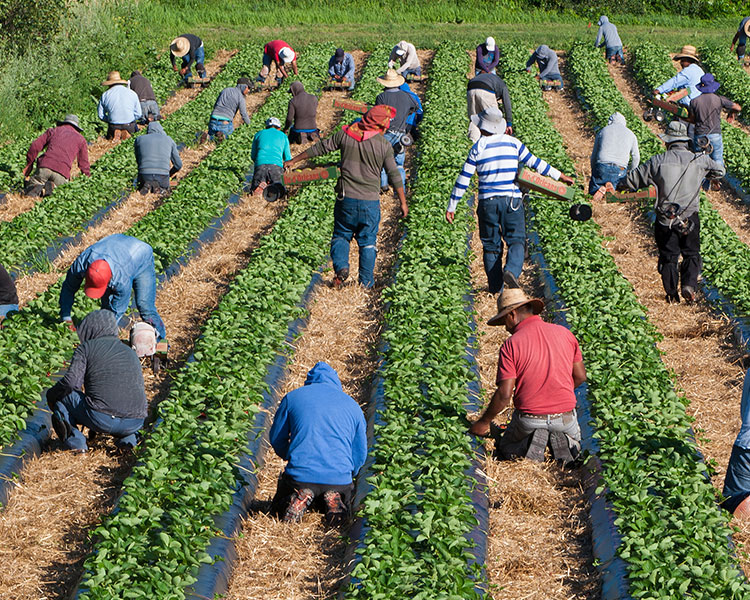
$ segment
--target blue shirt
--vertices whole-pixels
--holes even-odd
[[[680,104],[689,105],[691,101],[702,93],[697,87],[704,72],[702,68],[696,63],[692,63],[688,67],[684,68],[674,76],[655,89],[660,93],[663,93],[684,88],[688,88],[690,92],[688,96],[679,100]]]
[[[291,159],[290,147],[288,137],[280,130],[274,127],[270,127],[258,132],[254,137],[251,150],[251,156],[252,160],[255,165],[273,164],[283,167],[284,162]]]
[[[334,369],[324,362],[319,362],[309,372],[304,386],[289,393],[283,398],[276,413],[269,435],[270,441],[276,453],[284,460],[288,461],[285,471],[294,481],[328,485],[348,485],[364,464],[367,454],[366,424],[362,410],[352,398],[343,392],[339,378]]]
[[[355,63],[353,57],[350,53],[345,53],[343,62],[340,63],[336,62],[335,54],[329,61],[329,67],[328,71],[330,76],[342,76],[347,79],[350,83],[354,81],[355,71]]]
[[[112,86],[101,96],[97,109],[99,119],[111,124],[129,124],[141,118],[142,112],[139,98],[137,94],[124,85],[117,84]]]
[[[738,29],[738,33],[740,34],[738,38],[738,44],[741,45],[746,44],[748,37],[744,29],[747,22],[750,21],[750,17],[745,17],[741,22]]]

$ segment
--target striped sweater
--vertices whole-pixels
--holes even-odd
[[[453,213],[468,187],[471,179],[476,171],[479,181],[478,199],[484,199],[496,196],[507,196],[519,198],[523,195],[515,182],[520,161],[543,175],[559,180],[561,172],[531,153],[520,140],[504,133],[490,136],[482,136],[471,149],[461,172],[456,181],[447,210]]]

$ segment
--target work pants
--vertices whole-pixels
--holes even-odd
[[[397,153],[395,147],[403,135],[403,132],[387,131],[384,136],[393,147],[394,145],[394,158],[403,182],[404,190],[406,179],[405,170],[403,166],[405,162],[405,153],[402,147],[402,151]],[[389,184],[388,177],[385,169],[381,169],[381,188],[386,188]]]
[[[334,209],[334,227],[331,245],[331,257],[335,273],[349,268],[349,249],[352,238],[356,239],[359,247],[359,283],[368,289],[374,286],[374,269],[377,253],[376,244],[380,218],[380,205],[378,200],[365,200],[343,197],[336,201]]]
[[[606,60],[610,60],[614,57],[622,63],[624,62],[623,50],[622,46],[617,46],[615,47],[606,47]]]
[[[217,133],[222,133],[225,138],[229,137],[234,131],[234,126],[232,120],[216,119],[218,118],[211,117],[208,126],[208,134],[211,140],[214,140]]]
[[[158,120],[160,117],[160,110],[158,104],[155,100],[146,100],[140,102],[142,114],[142,118],[143,122],[148,122],[150,117],[151,120]]]
[[[525,456],[531,436],[538,429],[545,429],[551,433],[560,432],[566,435],[569,447],[575,456],[580,452],[580,446],[581,434],[575,410],[556,416],[547,415],[540,418],[536,416],[531,417],[515,409],[511,420],[496,446],[496,453],[500,458],[509,459]]]
[[[501,291],[503,284],[503,268],[502,264],[503,240],[508,247],[505,268],[518,278],[521,274],[524,260],[526,235],[525,230],[525,218],[522,198],[513,198],[509,196],[496,196],[490,198],[480,199],[477,206],[480,239],[483,246],[483,259],[485,271],[487,275],[490,293],[496,294]]]
[[[298,130],[292,127],[288,134],[290,144],[299,144],[321,140],[320,136],[319,129],[309,130]]]
[[[251,187],[251,191],[254,191],[260,184],[264,182],[268,184],[281,184],[283,181],[283,167],[273,164],[263,164],[255,166],[253,176]]]
[[[727,498],[721,506],[732,513],[741,502],[750,496],[750,449],[745,448],[735,445],[733,445],[725,477],[722,494]]]
[[[302,489],[309,489],[313,492],[314,498],[314,503],[318,503],[318,508],[326,509],[321,502],[324,494],[328,491],[335,491],[339,493],[344,504],[349,512],[351,511],[351,503],[353,498],[354,488],[354,483],[342,485],[308,483],[306,482],[298,482],[284,472],[282,472],[278,479],[276,492],[272,501],[272,511],[279,517],[283,516],[291,500],[293,494]]]
[[[5,317],[12,312],[18,312],[19,308],[18,304],[0,304],[0,318]]]
[[[627,172],[626,167],[622,167],[612,163],[596,163],[592,173],[589,185],[589,194],[592,195],[601,187],[610,182],[616,189],[619,182],[626,176]]]
[[[474,144],[480,139],[481,135],[479,128],[471,121],[471,117],[478,114],[487,109],[499,109],[498,101],[493,91],[477,89],[467,90],[467,112],[469,119],[468,137]]]
[[[655,239],[658,249],[658,271],[661,275],[664,289],[667,295],[671,297],[677,296],[679,283],[682,288],[689,286],[695,290],[697,286],[697,279],[701,269],[700,244],[700,224],[697,212],[686,219],[693,222],[694,226],[692,231],[686,235],[680,234],[674,229],[656,222],[655,226]],[[682,255],[682,262],[679,268],[679,277],[678,273],[678,263],[680,255]]]
[[[139,190],[141,194],[154,193],[166,193],[170,191],[170,182],[169,175],[147,174],[139,174],[138,179]]]
[[[194,60],[197,73],[201,77],[205,77],[206,73],[204,64],[205,62],[205,50],[203,44],[196,50]],[[190,57],[189,53],[182,57],[182,68],[186,68],[190,62]],[[184,78],[186,79],[192,76],[192,72],[190,69],[185,73]]]
[[[548,81],[559,81],[561,85],[560,84],[559,90],[563,90],[564,88],[563,79],[560,73],[556,74],[552,74],[545,76],[543,80]]]
[[[136,433],[143,427],[144,418],[130,418],[118,417],[94,410],[89,406],[83,393],[75,390],[65,396],[55,404],[54,409],[71,425],[72,433],[66,440],[62,440],[63,448],[71,450],[88,450],[86,438],[77,426],[84,426],[95,432],[113,435],[117,447],[134,447],[137,442]]]
[[[44,195],[48,195],[55,187],[69,181],[64,176],[50,169],[41,167],[32,174],[26,187],[26,193],[30,195],[42,195],[42,190]],[[32,193],[37,189],[40,193]]]
[[[716,133],[714,134],[699,134],[694,135],[694,148],[696,151],[700,151],[702,147],[700,143],[702,138],[707,138],[710,143],[711,143],[712,149],[710,156],[714,161],[724,164],[723,153],[723,138],[721,133]]]
[[[123,140],[127,139],[137,131],[136,121],[131,121],[133,122],[122,124],[115,124],[109,123],[106,138],[112,140],[122,139]]]

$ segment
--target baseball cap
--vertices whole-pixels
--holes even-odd
[[[106,260],[100,259],[92,262],[86,271],[84,291],[85,295],[93,299],[101,298],[105,293],[112,276],[111,268]]]
[[[280,120],[276,117],[271,117],[266,120],[265,124],[266,128],[270,127],[274,127],[281,128],[281,124]]]

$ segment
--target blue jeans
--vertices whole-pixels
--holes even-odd
[[[525,218],[522,198],[514,198],[507,196],[496,196],[479,200],[477,210],[480,237],[483,247],[483,258],[484,266],[488,279],[490,293],[497,293],[501,291],[503,284],[503,269],[502,264],[503,240],[508,247],[505,268],[519,278],[522,272],[525,250]]]
[[[696,150],[700,150],[699,141],[700,138],[708,138],[708,139],[712,146],[712,150],[710,157],[715,161],[724,164],[723,155],[723,140],[721,132],[714,134],[709,134],[695,135],[694,140],[694,146]]]
[[[234,130],[234,126],[232,120],[225,120],[212,118],[209,120],[208,131],[209,136],[212,141],[217,133],[221,132],[224,136],[226,138],[230,136]]]
[[[359,282],[365,287],[369,288],[374,286],[374,267],[377,253],[376,244],[380,218],[380,208],[379,201],[373,200],[362,200],[345,197],[336,201],[334,209],[334,227],[331,245],[331,255],[334,271],[338,272],[343,269],[349,269],[349,249],[352,238],[356,238],[359,248]]]
[[[202,46],[196,50],[194,60],[197,70],[199,74],[205,74],[205,51],[203,46]],[[185,68],[190,61],[189,53],[182,57],[182,67]],[[184,77],[187,78],[193,75],[190,69],[185,73]]]
[[[135,446],[137,442],[136,433],[143,427],[144,418],[127,418],[117,417],[91,409],[88,405],[82,392],[74,390],[56,403],[55,408],[70,425],[72,430],[71,434],[63,443],[63,448],[71,450],[88,450],[86,438],[77,426],[82,425],[94,431],[111,435],[115,438],[115,443],[118,447]]]
[[[402,72],[402,75],[405,77],[409,75],[413,75],[419,77],[422,73],[421,66],[420,66],[415,69],[408,69]]]
[[[610,60],[613,56],[617,56],[619,58],[620,62],[624,62],[623,50],[622,46],[617,46],[615,47],[606,47],[606,60]]]
[[[481,73],[485,72],[485,71],[475,68],[475,76],[480,74]],[[496,68],[494,68],[490,71],[492,74],[496,74]]]
[[[733,445],[725,477],[724,485],[722,494],[728,499],[721,505],[732,513],[742,501],[750,495],[750,449],[746,449],[736,445]]]
[[[611,163],[596,163],[592,173],[589,185],[589,194],[593,195],[599,188],[610,182],[616,188],[619,181],[623,179],[627,173],[627,169]]]
[[[403,151],[396,155],[394,150],[395,160],[402,178],[404,185],[404,190],[406,180],[405,171],[403,167],[405,159],[405,154]],[[386,132],[384,136],[392,146],[398,142],[403,134],[401,133]],[[381,188],[387,187],[389,183],[386,171],[384,168],[381,172]]]
[[[16,311],[16,313],[19,309],[18,304],[0,304],[0,317],[4,317],[8,315],[8,313]]]
[[[145,101],[141,101],[140,103],[142,114],[141,122],[147,123],[150,114],[155,120],[160,118],[160,112],[158,104],[155,100],[147,100]]]
[[[562,77],[560,74],[553,74],[545,77],[544,80],[551,81],[559,81],[561,85],[560,86],[560,90],[564,89],[564,85]]]

